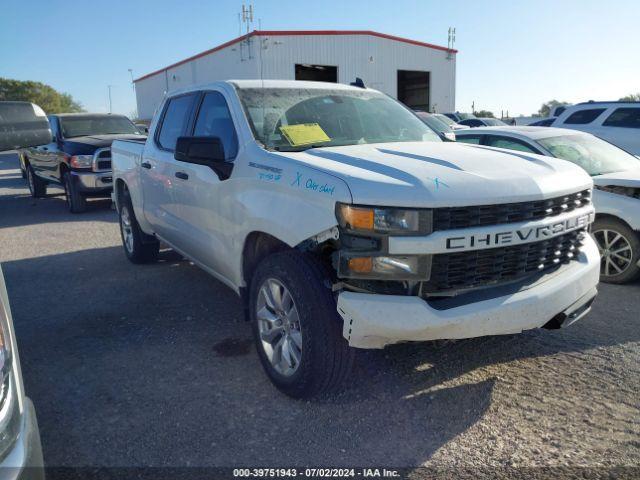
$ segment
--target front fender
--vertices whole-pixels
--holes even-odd
[[[596,210],[596,214],[607,214],[619,218],[627,223],[633,230],[640,231],[640,200],[630,197],[595,189],[594,191],[593,200]]]

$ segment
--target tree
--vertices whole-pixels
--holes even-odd
[[[491,118],[495,118],[493,112],[484,110],[480,110],[480,111],[473,112],[475,116],[481,118],[487,118],[485,117]]]
[[[537,115],[542,117],[546,117],[550,116],[550,112],[554,107],[568,105],[570,103],[562,101],[558,101],[554,99],[542,104],[542,105],[537,114]]]
[[[620,101],[632,102],[636,102],[640,101],[640,93],[635,93],[637,94],[631,94],[620,98]]]
[[[79,112],[83,111],[82,105],[73,99],[70,94],[58,92],[50,86],[40,82],[12,80],[0,77],[0,101],[27,101],[39,105],[47,114],[60,113]]]

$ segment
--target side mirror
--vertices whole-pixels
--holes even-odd
[[[224,151],[224,147],[219,137],[189,137],[185,136],[177,139],[174,158],[179,161],[208,166],[216,172],[221,180],[229,178],[233,168],[233,163],[226,162]]]

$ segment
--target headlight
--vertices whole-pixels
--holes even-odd
[[[74,168],[83,169],[91,168],[93,163],[93,155],[75,155],[70,158],[70,166]]]
[[[431,233],[432,214],[430,210],[377,207],[364,207],[338,203],[336,213],[340,227],[350,231],[368,233],[405,235],[425,235]]]
[[[0,290],[0,462],[14,443],[19,433],[20,427],[20,409],[18,399],[18,393],[13,362],[11,343],[11,338],[9,334],[8,305],[2,305],[7,298],[5,292]],[[0,289],[4,291],[4,285],[0,280]]]
[[[378,279],[409,280],[426,280],[429,275],[431,256],[426,256],[406,255],[402,256],[380,255],[374,255],[370,256],[363,254],[357,254],[354,253],[341,255],[340,260],[339,276],[345,278]]]
[[[456,142],[456,136],[454,132],[444,132],[444,137],[450,141]]]

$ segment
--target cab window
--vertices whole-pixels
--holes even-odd
[[[171,151],[175,150],[177,139],[184,134],[193,102],[197,94],[184,95],[170,99],[166,107],[161,126],[157,139],[159,146],[164,149]]]
[[[577,111],[570,115],[564,122],[566,124],[588,124],[592,122],[606,110],[603,108],[599,108],[597,109],[586,109]]]
[[[634,108],[625,107],[617,109],[604,121],[603,126],[615,127],[630,128],[640,129],[640,108]]]
[[[466,135],[462,136],[458,134],[456,137],[456,141],[459,143],[478,144],[480,144],[481,138],[479,135],[474,136],[470,135]]]
[[[488,136],[486,143],[489,146],[499,148],[514,150],[530,153],[538,153],[532,148],[525,144],[524,142],[514,139],[502,137],[496,137]]]
[[[227,103],[222,94],[218,92],[209,92],[204,95],[196,121],[193,136],[218,137],[221,141],[224,149],[225,159],[232,159],[236,157],[238,149],[238,143],[236,131],[228,107]]]

